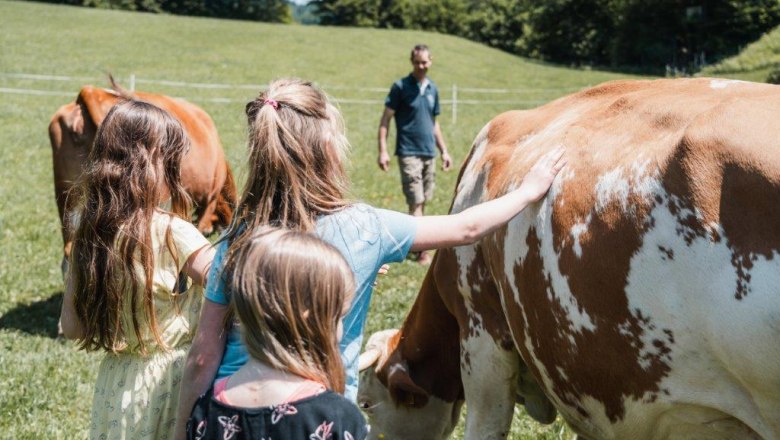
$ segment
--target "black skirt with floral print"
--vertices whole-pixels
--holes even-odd
[[[295,440],[364,440],[368,433],[368,427],[362,414],[354,404],[339,394],[329,391],[292,402],[268,407],[252,408],[239,408],[222,403],[213,398],[213,389],[209,391],[198,399],[187,425],[187,438],[192,440],[209,439],[233,440],[237,439],[278,440],[284,439]]]

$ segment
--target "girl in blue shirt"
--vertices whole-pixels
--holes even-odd
[[[348,179],[344,165],[348,149],[342,117],[323,92],[309,82],[296,79],[279,79],[246,106],[249,129],[248,152],[248,178],[235,212],[233,223],[219,243],[210,273],[199,327],[187,360],[180,398],[177,431],[179,438],[183,437],[184,425],[198,396],[206,392],[215,379],[234,373],[248,358],[235,326],[226,320],[229,298],[220,275],[226,257],[259,227],[269,225],[304,231],[312,231],[343,253],[355,276],[357,288],[350,308],[344,319],[344,332],[340,347],[346,375],[345,396],[354,401],[357,394],[358,358],[374,280],[382,265],[403,260],[408,253],[473,243],[510,220],[531,203],[540,199],[547,191],[556,175],[564,165],[563,150],[558,149],[542,157],[513,192],[455,214],[415,217],[347,200]]]

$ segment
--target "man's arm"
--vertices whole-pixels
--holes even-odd
[[[452,166],[452,160],[448,152],[440,127],[438,120],[436,120],[434,126],[434,134],[436,145],[441,153],[442,159],[442,169],[446,171],[450,170]]]
[[[388,129],[390,120],[394,117],[395,111],[388,107],[386,107],[380,121],[378,133],[378,165],[383,171],[387,171],[389,168],[390,158],[387,149],[387,141]]]
[[[180,388],[175,431],[175,439],[180,440],[186,438],[186,424],[198,397],[208,390],[215,378],[224,353],[227,334],[226,322],[229,306],[216,303],[206,298],[203,303],[198,329],[187,357]]]

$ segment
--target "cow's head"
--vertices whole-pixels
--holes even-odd
[[[426,439],[435,440],[448,438],[457,424],[463,402],[462,397],[450,401],[434,396],[417,384],[410,374],[408,363],[397,348],[401,335],[397,329],[380,331],[372,335],[367,343],[366,350],[360,357],[359,365],[361,371],[358,398],[358,405],[368,416],[371,429],[369,438],[390,440],[397,439]],[[462,387],[458,383],[453,385],[462,392]]]

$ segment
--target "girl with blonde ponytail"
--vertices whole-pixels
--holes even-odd
[[[231,296],[221,275],[223,261],[259,227],[269,225],[313,232],[340,251],[353,271],[356,281],[356,292],[344,321],[344,335],[339,346],[346,373],[345,396],[354,401],[357,393],[358,360],[373,284],[379,269],[386,263],[402,261],[408,253],[472,243],[507,222],[529,204],[538,200],[547,192],[555,176],[565,164],[562,150],[557,150],[543,157],[525,177],[518,189],[504,196],[452,215],[416,217],[347,200],[348,181],[344,165],[348,148],[341,115],[322,91],[309,82],[295,79],[281,79],[271,83],[267,89],[246,106],[249,130],[249,176],[231,226],[219,244],[209,279],[200,327],[187,361],[185,378],[191,386],[182,390],[179,410],[180,420],[189,413],[197,397],[208,389],[214,379],[231,375],[247,361],[248,357],[235,325],[224,327]],[[179,426],[176,434],[183,435],[183,426]]]

